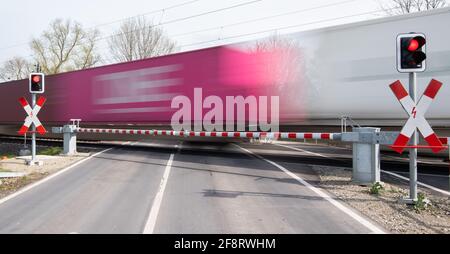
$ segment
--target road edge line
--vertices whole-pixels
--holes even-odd
[[[4,198],[0,199],[0,205],[8,201],[9,200],[14,198],[22,194],[35,187],[48,181],[65,172],[69,171],[69,170],[94,157],[110,150],[114,148],[108,148],[104,150],[103,150],[92,155],[88,157],[74,163],[42,179],[29,185],[27,185],[23,188],[19,189],[19,190],[4,197]]]
[[[360,223],[370,230],[374,233],[379,234],[385,234],[386,232],[349,208],[345,206],[338,201],[334,199],[327,194],[319,188],[312,185],[306,181],[302,178],[293,173],[282,166],[268,159],[267,159],[260,155],[256,154],[251,151],[236,144],[234,144],[238,147],[249,154],[254,156],[271,164],[281,170],[285,173],[293,178],[329,202],[340,210]]]
[[[424,183],[417,181],[417,184],[430,189],[432,190],[448,196],[450,196],[450,192],[443,190],[440,189]],[[409,178],[405,177],[395,173],[383,170],[379,170],[382,172],[386,174],[388,174],[396,177],[406,181],[409,181]]]
[[[312,152],[302,149],[281,144],[274,144],[274,145],[287,148],[293,150],[303,152],[314,155],[332,160],[339,161],[343,161],[338,159],[330,157],[329,156],[318,153]],[[450,192],[440,189],[424,183],[417,181],[418,185],[422,186],[426,188],[430,189],[445,195],[450,196]],[[380,172],[386,173],[401,179],[404,180],[409,181],[409,178],[402,176],[398,174],[381,169],[380,168]]]
[[[153,201],[152,206],[147,219],[143,232],[143,234],[153,234],[156,224],[157,219],[166,187],[170,173],[175,153],[171,153],[171,154],[165,168],[162,179],[161,180],[159,189]]]
[[[313,152],[303,149],[295,147],[291,147],[286,145],[280,144],[274,144],[274,145],[287,148],[293,150],[297,151],[302,152],[316,156],[322,157],[327,159],[342,162],[346,162],[342,159],[339,159],[327,156],[319,153]]]

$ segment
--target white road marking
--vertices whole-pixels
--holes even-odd
[[[292,147],[285,145],[284,144],[290,141],[286,141],[285,143],[272,143],[275,145],[292,149],[311,154],[332,159],[339,160],[334,158],[328,157],[324,155],[312,152],[295,147]],[[294,143],[294,145],[306,145],[318,147],[323,148],[329,148],[345,150],[353,150],[350,148],[341,147],[333,146],[326,146],[320,145],[320,146],[308,144],[300,144]],[[409,158],[399,157],[383,154],[381,156],[390,158],[395,159],[403,160],[405,161],[409,161]],[[416,160],[420,163],[427,164],[434,164],[434,162],[425,161],[421,160]]]
[[[339,160],[322,154],[310,152],[299,148],[282,145],[276,144],[276,145],[288,148],[294,150],[305,152],[309,152],[311,154],[317,154],[317,156],[319,156],[334,160]],[[450,195],[450,192],[442,190],[432,186],[418,181],[417,183],[422,186],[433,190],[446,195]],[[387,171],[381,169],[380,171],[384,173],[389,174],[391,175],[407,181],[409,181],[409,178],[405,177],[395,173]]]
[[[157,218],[162,201],[164,193],[170,173],[172,164],[173,162],[174,154],[172,153],[166,165],[166,167],[163,176],[161,180],[160,185],[158,192],[155,197],[144,229],[143,234],[153,234],[156,223]]]
[[[325,148],[330,147],[343,150],[351,150],[351,148],[344,147],[334,146],[331,144],[321,144],[307,143],[291,141],[280,141],[275,140],[272,144],[279,145],[277,144],[286,145],[286,144],[293,145],[299,145],[312,147]]]
[[[417,173],[417,175],[421,175],[426,176],[435,177],[446,178],[450,178],[450,175],[441,175],[435,174],[421,173]],[[388,171],[394,173],[399,174],[401,175],[402,173],[409,174],[409,171],[405,172],[399,171]]]
[[[374,233],[381,234],[386,233],[381,229],[366,219],[361,216],[331,197],[319,188],[313,186],[303,179],[297,175],[288,170],[282,166],[255,153],[238,145],[234,144],[236,146],[246,152],[258,158],[271,164],[276,167],[302,184],[314,192],[318,195],[323,198],[342,211],[369,229]]]
[[[391,158],[394,159],[399,159],[405,161],[409,161],[409,158],[400,157],[390,156],[392,155],[387,155],[384,154],[380,156]],[[430,162],[429,162],[421,160],[418,159],[417,162],[420,163],[427,164],[431,165],[436,163]]]
[[[338,159],[324,155],[322,154],[309,151],[295,147],[291,147],[286,145],[278,144],[273,144],[282,147],[283,147],[298,151],[313,155],[326,158],[329,159],[337,161],[343,161],[342,159]]]
[[[322,154],[305,150],[300,148],[294,147],[289,146],[281,144],[273,144],[282,147],[284,147],[290,149],[295,150],[313,155],[319,156],[322,157],[333,160],[340,161],[344,161],[343,159],[339,159],[335,158]],[[410,161],[409,160],[408,158],[397,157],[388,155],[382,155],[380,156],[390,157],[388,158],[398,159],[406,161]],[[430,162],[426,162],[421,160],[416,160],[419,162],[417,163],[430,164],[430,165],[435,163]],[[328,147],[329,148],[337,148],[335,147]],[[323,148],[327,148],[327,147],[323,147]],[[349,150],[351,150],[350,148]]]
[[[93,158],[94,157],[110,150],[114,148],[109,148],[102,151],[98,152],[93,155],[79,161],[67,167],[36,182],[25,187],[10,195],[5,197],[2,199],[0,199],[0,204],[1,204],[13,198],[18,196],[23,193],[33,188],[50,180],[54,178],[59,175],[64,173],[86,161]]]
[[[442,190],[432,186],[418,181],[417,184],[422,186],[433,190],[440,193],[444,194],[448,196],[450,196],[450,192]],[[385,170],[381,170],[381,172],[391,175],[409,182],[409,178],[405,177],[395,173],[386,171]]]

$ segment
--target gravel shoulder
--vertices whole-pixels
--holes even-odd
[[[418,234],[422,233],[433,234],[450,234],[450,197],[419,187],[419,193],[423,193],[431,203],[422,209],[404,204],[400,202],[401,198],[408,195],[408,187],[399,183],[392,181],[388,183],[383,183],[383,189],[377,194],[370,194],[370,186],[362,186],[356,185],[351,182],[351,171],[347,168],[320,166],[314,166],[314,169],[318,174],[320,178],[320,187],[328,191],[341,200],[358,211],[375,221],[392,233],[397,233]]]
[[[42,166],[30,166],[26,165],[27,157],[16,156],[18,151],[23,145],[12,143],[0,143],[0,176],[4,173],[16,173],[23,174],[23,176],[17,177],[0,177],[0,199],[10,194],[11,194],[29,184],[35,182],[72,164],[78,161],[88,157],[92,154],[102,150],[95,148],[78,148],[78,153],[72,156],[52,155],[39,155],[39,151],[49,151],[56,150],[55,147],[37,145],[38,159],[44,162]]]

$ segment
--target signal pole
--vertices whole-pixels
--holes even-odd
[[[34,123],[33,122],[31,127],[32,133],[32,143],[31,147],[32,153],[31,164],[34,164],[36,161],[36,127]],[[35,93],[31,93],[32,101],[32,108],[34,108],[36,104],[36,95]],[[37,63],[36,66],[36,72],[39,72],[39,63]]]
[[[421,72],[425,71],[425,64],[424,60],[426,59],[425,49],[426,39],[425,35],[420,33],[410,33],[406,34],[399,34],[397,37],[397,70],[401,73],[409,73],[409,93],[414,105],[417,105],[417,94],[416,96],[417,89],[416,85],[417,79],[417,72]],[[403,201],[408,204],[415,204],[417,201],[417,157],[418,133],[416,128],[415,128],[410,140],[411,147],[409,150],[409,183],[410,187],[409,194],[409,198],[404,198]],[[415,119],[415,107],[410,114],[414,114]]]
[[[408,201],[413,203],[417,201],[417,153],[418,137],[418,133],[416,128],[411,137],[411,145],[415,148],[410,148],[409,155],[410,163],[409,167],[410,183],[409,199]],[[410,72],[409,75],[409,92],[412,99],[415,105],[417,104],[417,98],[416,94],[417,88],[417,77],[416,72]]]
[[[31,164],[34,164],[36,161],[36,127],[34,123],[33,122],[31,127],[32,133],[32,148],[31,146],[32,153]],[[36,104],[36,94],[32,93],[31,95],[32,99],[32,108],[34,108]]]
[[[43,93],[44,91],[44,76],[41,72],[40,74],[40,66],[38,62],[35,66],[36,66],[36,73],[31,73],[29,82],[30,82],[29,86],[29,90],[31,94],[31,100],[32,98],[31,107],[33,110],[36,106],[36,93]],[[42,161],[38,161],[36,157],[36,126],[34,122],[32,122],[31,127],[32,134],[31,149],[31,161],[29,161],[29,165],[42,165],[43,163]]]

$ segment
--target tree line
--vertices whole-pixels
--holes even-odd
[[[381,3],[382,8],[387,14],[392,15],[404,14],[423,11],[435,9],[440,8],[447,6],[447,0],[389,0],[389,1]]]

